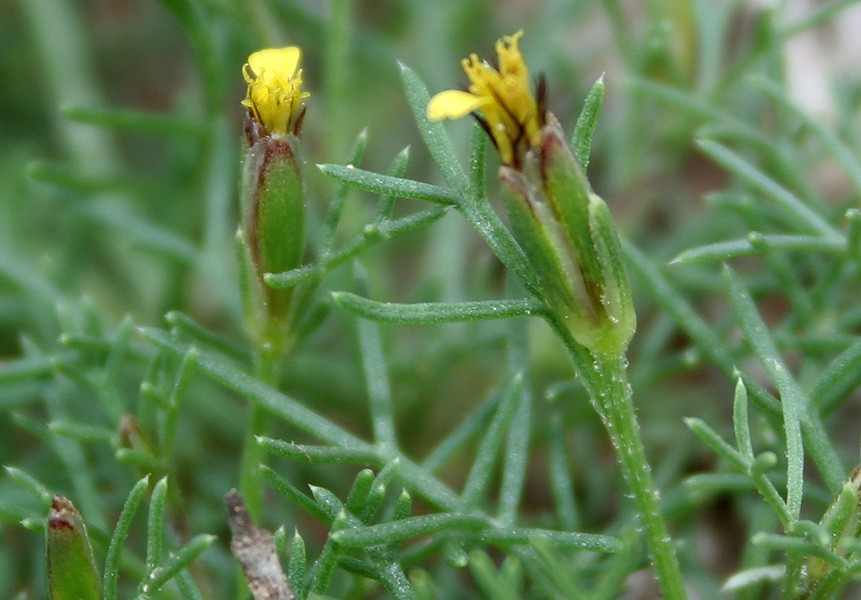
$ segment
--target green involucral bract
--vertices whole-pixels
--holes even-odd
[[[73,504],[64,496],[54,496],[47,523],[47,556],[50,596],[52,600],[101,600],[102,594],[91,547],[82,517]]]
[[[583,172],[555,119],[548,113],[547,124],[541,131],[540,144],[527,152],[521,169],[505,166],[501,167],[500,174],[513,234],[524,251],[540,283],[542,299],[563,318],[574,339],[594,352],[616,356],[625,351],[635,330],[636,320],[619,240],[612,217],[604,201],[593,193]]]
[[[240,228],[242,251],[239,256],[245,263],[242,267],[246,274],[246,292],[252,296],[246,303],[247,320],[253,337],[261,341],[263,335],[280,335],[270,329],[280,329],[288,326],[292,319],[291,308],[293,289],[275,289],[263,284],[264,273],[280,273],[300,267],[303,256],[305,243],[305,205],[303,181],[294,146],[299,140],[293,136],[272,135],[259,138],[249,146],[244,160],[241,192],[242,210],[242,222]],[[258,313],[261,307],[264,313],[263,320]],[[271,330],[266,334],[261,328]]]

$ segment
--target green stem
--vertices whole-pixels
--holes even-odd
[[[623,474],[638,510],[642,528],[660,587],[666,600],[686,598],[679,565],[661,509],[659,493],[654,482],[641,437],[632,399],[632,393],[627,377],[625,356],[596,356],[593,362],[597,395],[593,399],[617,453],[622,468]]]
[[[240,489],[250,515],[255,521],[259,521],[262,511],[262,476],[259,468],[263,458],[263,451],[257,442],[257,437],[266,433],[266,426],[268,419],[268,410],[258,402],[253,402],[249,407],[248,420],[243,445],[243,453],[240,466]],[[280,345],[276,344],[264,343],[258,350],[255,363],[255,378],[262,383],[274,388],[278,386],[278,362],[281,355]]]
[[[632,399],[632,392],[627,377],[627,360],[625,355],[601,355],[590,352],[575,342],[564,325],[550,320],[570,352],[578,375],[586,388],[616,451],[624,477],[637,509],[641,527],[664,600],[682,600],[686,598],[683,581],[678,561],[661,509],[660,496],[653,479],[641,437]]]

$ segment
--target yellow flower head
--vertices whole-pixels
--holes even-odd
[[[311,95],[301,89],[302,81],[302,71],[299,67],[302,52],[297,46],[265,49],[251,54],[242,69],[243,76],[248,85],[247,96],[241,103],[248,108],[252,117],[265,131],[266,135],[279,134],[298,133],[298,127],[301,123],[301,115],[302,101]]]
[[[495,43],[499,66],[495,68],[473,54],[461,63],[470,81],[469,91],[447,90],[436,94],[428,103],[427,114],[429,120],[458,119],[477,111],[481,112],[479,119],[488,131],[498,149],[502,163],[507,165],[518,166],[525,151],[540,144],[540,134],[544,118],[530,89],[528,70],[517,43],[523,34],[522,30],[512,35],[503,37]]]

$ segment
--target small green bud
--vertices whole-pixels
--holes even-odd
[[[82,517],[70,500],[62,496],[54,496],[47,522],[47,556],[50,596],[52,600],[100,600],[102,596],[92,551]]]
[[[266,286],[263,281],[264,274],[285,272],[300,267],[305,247],[305,205],[303,180],[295,148],[299,139],[292,135],[284,136],[275,134],[259,137],[252,125],[248,147],[243,164],[241,187],[241,221],[239,236],[241,269],[243,273],[243,291],[246,296],[245,306],[249,332],[258,342],[282,343],[272,337],[284,338],[295,316],[291,313],[294,289],[276,289]]]
[[[593,192],[557,121],[548,112],[547,125],[541,130],[540,145],[527,151],[522,168],[502,166],[500,174],[513,234],[529,260],[541,286],[540,294],[550,308],[562,315],[574,339],[592,351],[604,354],[617,354],[625,350],[636,328],[636,320],[620,244],[613,220],[604,201]]]

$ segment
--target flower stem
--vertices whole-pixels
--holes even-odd
[[[635,503],[644,537],[664,600],[682,600],[686,598],[683,581],[677,557],[661,510],[659,493],[653,479],[641,437],[632,399],[632,392],[627,377],[627,360],[624,354],[614,355],[600,355],[589,351],[575,342],[565,326],[557,322],[554,326],[571,354],[578,375],[583,382],[613,444],[627,485]]]
[[[240,467],[240,489],[250,515],[256,520],[260,520],[262,509],[262,486],[259,466],[262,461],[263,454],[257,442],[257,436],[264,434],[267,421],[267,410],[256,402],[250,405],[247,424],[243,444],[243,451]],[[278,374],[277,365],[280,354],[280,350],[265,342],[258,350],[256,358],[255,375],[256,379],[272,387],[276,387],[278,383]]]

